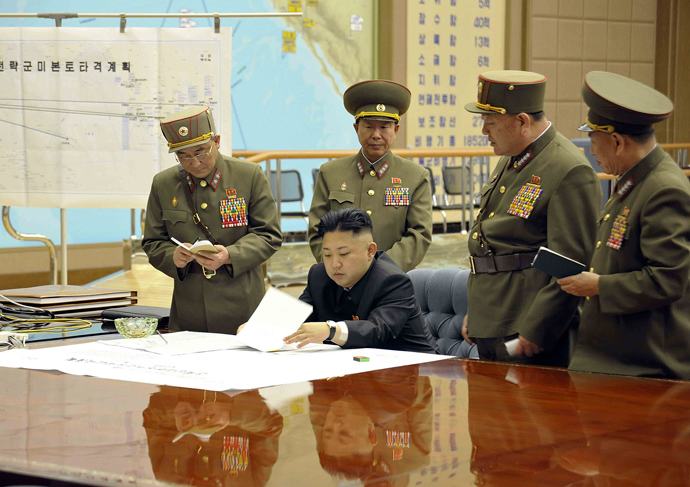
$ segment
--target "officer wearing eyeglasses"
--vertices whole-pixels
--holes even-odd
[[[222,155],[219,151],[221,137],[216,132],[213,117],[209,107],[193,107],[161,120],[161,130],[179,165],[165,170],[155,176],[147,206],[145,231],[142,246],[153,266],[175,280],[169,328],[173,329],[235,334],[238,326],[247,321],[260,302],[265,292],[262,264],[276,252],[283,241],[274,199],[267,179],[260,166]],[[189,247],[198,240],[210,240],[217,252],[202,251],[194,254],[173,242],[172,237]]]

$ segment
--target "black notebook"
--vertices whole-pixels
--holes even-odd
[[[579,262],[549,249],[541,246],[532,263],[532,267],[542,271],[556,278],[562,278],[581,273],[586,270],[586,266]]]

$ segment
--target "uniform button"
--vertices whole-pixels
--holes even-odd
[[[373,170],[370,171],[370,176],[376,176],[376,172]]]
[[[513,165],[515,169],[516,168],[518,167],[518,163],[516,162],[515,161]]]
[[[370,210],[366,210],[366,213],[369,215],[373,214],[372,213],[372,211]]]
[[[604,221],[608,221],[609,217],[610,219],[610,214],[606,214],[603,219]]]
[[[501,186],[499,189],[500,193],[505,193],[506,189],[505,186]]]
[[[496,213],[492,212],[489,214],[489,218],[493,218],[493,217],[495,214]]]
[[[201,206],[201,209],[206,209],[208,205],[206,204],[208,203],[203,203],[199,206]]]
[[[594,272],[594,268],[592,267],[590,267],[590,272]]]
[[[588,297],[587,295],[586,300],[589,301],[590,299],[589,295]]]
[[[601,244],[601,241],[597,241],[596,246],[596,248],[600,248]]]
[[[371,188],[368,192],[368,195],[373,196],[375,193],[376,192],[372,189]]]
[[[201,187],[206,187],[207,185],[208,184],[206,180],[202,180],[200,183]]]
[[[475,231],[472,235],[472,239],[475,239],[475,241],[478,237],[478,233],[476,232]]]

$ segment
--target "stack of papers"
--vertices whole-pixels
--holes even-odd
[[[67,285],[46,285],[34,287],[0,290],[0,301],[11,307],[17,307],[10,304],[10,300],[25,305],[50,311],[60,318],[94,316],[100,316],[103,309],[137,304],[137,292],[94,287]]]

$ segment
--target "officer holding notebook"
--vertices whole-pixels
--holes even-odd
[[[274,199],[267,180],[260,166],[219,154],[220,136],[216,132],[213,117],[209,107],[193,107],[161,120],[161,130],[179,164],[158,174],[154,178],[147,206],[145,230],[142,245],[154,267],[174,279],[174,287],[169,328],[173,329],[235,334],[238,326],[248,320],[263,297],[265,290],[262,266],[281,246],[282,236]],[[187,250],[199,240],[208,240],[212,246],[198,252]]]
[[[690,379],[690,283],[690,185],[688,178],[655,140],[654,124],[668,118],[674,106],[666,96],[643,84],[616,74],[596,71],[586,74],[582,88],[582,95],[589,109],[586,121],[578,130],[588,133],[591,140],[591,152],[605,172],[618,177],[615,187],[597,222],[595,248],[589,271],[558,280],[562,289],[575,296],[586,296],[577,344],[570,366],[571,370],[640,376],[651,376]]]
[[[569,330],[577,321],[577,307],[579,299],[562,291],[553,277],[531,267],[531,262],[541,245],[578,261],[589,262],[594,240],[594,227],[601,200],[600,184],[596,174],[583,154],[553,127],[544,114],[545,76],[536,73],[520,71],[492,71],[479,75],[477,100],[464,106],[470,112],[480,114],[484,122],[483,133],[500,159],[488,183],[482,188],[480,209],[468,240],[472,270],[468,285],[468,308],[467,325],[463,333],[467,339],[477,343],[480,357],[485,359],[567,366],[569,354]],[[506,348],[506,342],[517,343],[513,357]]]

